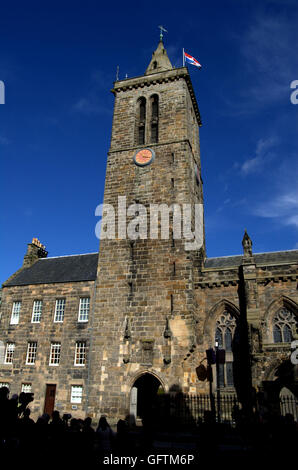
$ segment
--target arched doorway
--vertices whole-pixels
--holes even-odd
[[[291,363],[290,359],[286,359],[284,360],[277,360],[272,362],[271,366],[269,366],[266,372],[265,379],[262,383],[262,388],[264,393],[265,405],[271,414],[282,415],[289,413],[293,415],[296,420],[298,412],[297,409],[298,385],[298,366]]]
[[[143,419],[149,416],[153,417],[158,411],[158,396],[164,393],[164,389],[161,383],[154,375],[149,373],[145,373],[136,379],[131,390],[130,407],[130,414],[136,418]]]

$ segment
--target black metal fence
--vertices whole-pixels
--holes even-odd
[[[158,397],[158,412],[160,417],[176,424],[191,426],[206,421],[212,417],[216,419],[217,422],[224,422],[232,425],[235,424],[235,417],[237,410],[241,408],[241,406],[235,395],[221,395],[218,397],[213,395],[205,394],[196,395],[179,393],[175,395],[169,394],[162,395]]]
[[[178,393],[179,394],[166,394],[158,396],[158,408],[157,412],[160,420],[174,425],[185,426],[195,426],[201,422],[205,422],[209,419],[215,419],[217,422],[226,423],[233,426],[236,424],[237,414],[242,408],[241,404],[238,400],[236,394],[220,394],[219,396],[206,394],[195,395]],[[290,413],[294,418],[298,422],[298,400],[293,396],[285,395],[280,397],[279,406],[280,404],[280,415],[284,416]]]

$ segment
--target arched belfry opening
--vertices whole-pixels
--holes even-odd
[[[137,106],[137,114],[136,118],[137,122],[136,123],[137,131],[136,142],[139,146],[145,144],[145,139],[146,119],[146,100],[143,96],[138,99]]]
[[[158,412],[158,396],[164,393],[164,388],[160,381],[157,377],[150,373],[144,373],[136,379],[133,385],[131,390],[130,403],[130,414],[136,418],[134,419],[143,419],[149,416],[152,417]]]
[[[158,143],[158,128],[159,108],[159,102],[158,95],[154,94],[155,95],[152,95],[150,99],[151,105],[151,142],[154,143]]]

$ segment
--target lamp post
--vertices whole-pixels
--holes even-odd
[[[209,383],[209,392],[211,409],[212,417],[215,421],[216,417],[216,413],[215,402],[212,388],[213,380],[213,376],[212,365],[216,363],[215,351],[211,347],[206,351],[207,363],[207,375]]]
[[[220,390],[219,363],[219,357],[218,350],[219,352],[218,344],[219,346],[218,341],[215,341],[215,345],[216,363],[216,381],[217,399],[217,420],[220,424],[221,417],[220,406]]]
[[[220,390],[220,365],[225,365],[225,350],[219,348],[219,342],[215,340],[215,351],[213,348],[209,348],[206,352],[208,366],[209,388],[211,407],[212,413],[215,419],[217,414],[217,421],[220,422],[221,420],[221,413]],[[216,364],[216,384],[217,406],[217,412],[216,414],[215,403],[212,391],[212,384],[213,380],[212,367],[213,364]]]

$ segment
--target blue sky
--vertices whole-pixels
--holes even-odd
[[[98,219],[94,214],[96,206],[103,201],[106,159],[110,141],[114,97],[110,92],[119,64],[121,79],[143,74],[158,43],[160,23],[168,29],[164,42],[173,66],[182,66],[182,47],[204,65],[201,70],[189,67],[203,122],[200,130],[202,169],[204,188],[207,253],[209,257],[242,253],[241,241],[245,227],[251,236],[255,252],[274,251],[298,248],[298,140],[298,106],[290,103],[290,82],[298,79],[298,4],[296,0],[266,0],[255,2],[246,0],[189,1],[186,8],[182,2],[169,1],[144,3],[132,1],[124,6],[123,2],[75,1],[28,1],[2,2],[0,16],[0,78],[6,86],[6,103],[0,107],[1,221],[0,283],[21,266],[27,245],[35,235],[46,245],[50,256],[54,256],[97,251],[99,243],[94,231]]]

